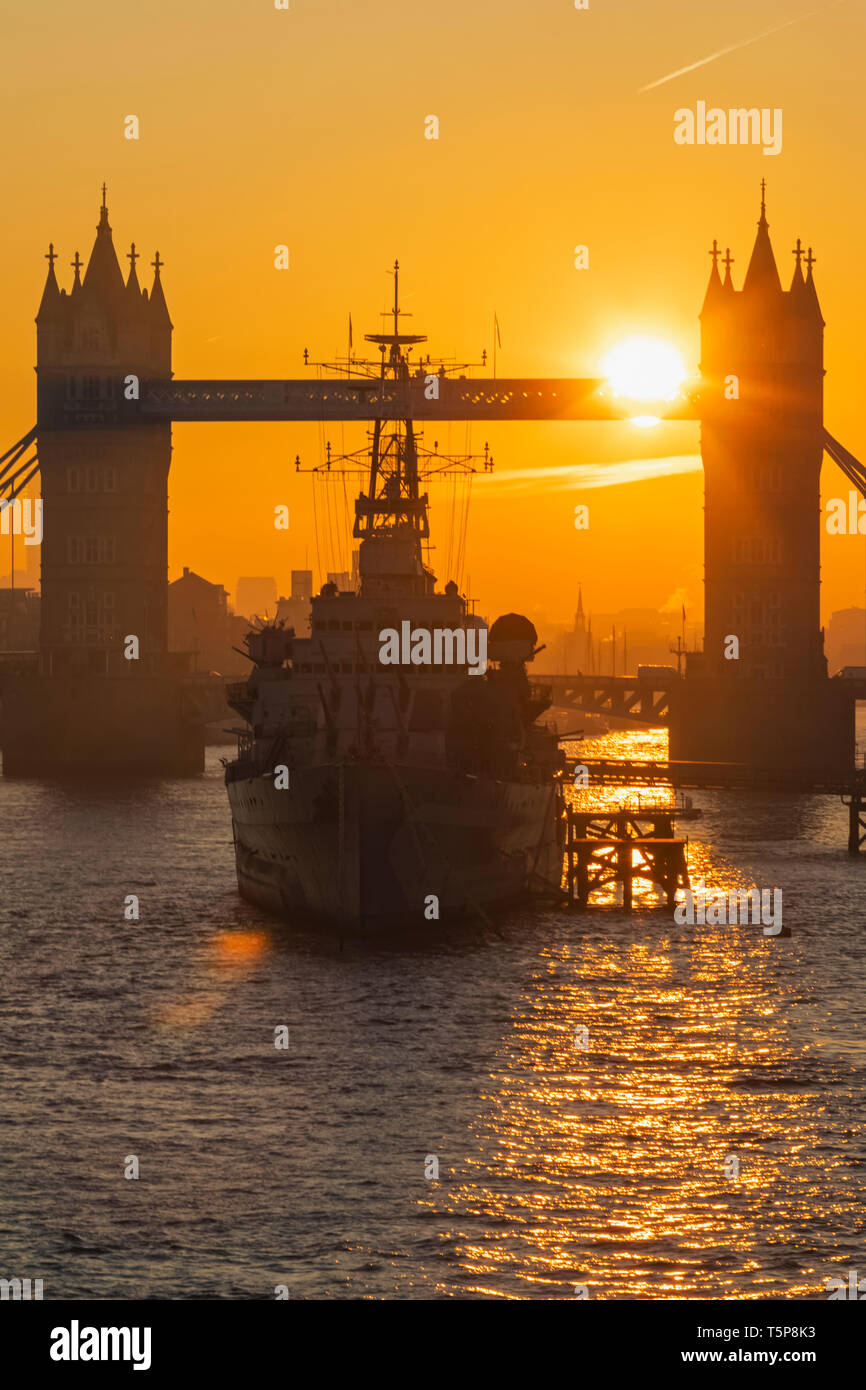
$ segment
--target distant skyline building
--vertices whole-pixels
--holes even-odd
[[[313,570],[291,570],[291,598],[299,600],[311,600],[313,596]]]
[[[247,620],[235,618],[228,608],[228,592],[221,584],[209,581],[185,566],[182,576],[168,585],[168,629],[170,651],[191,653],[193,670],[201,672],[215,671],[224,674],[242,674],[248,670],[248,663],[233,649],[239,645],[248,628]]]
[[[627,608],[605,613],[587,613],[579,584],[577,605],[572,627],[551,629],[542,619],[539,625],[548,649],[539,658],[539,669],[555,674],[612,675],[634,675],[638,665],[675,665],[670,649],[682,635],[683,627],[680,609]],[[699,628],[689,621],[686,633],[687,645],[697,646],[701,639]]]
[[[327,583],[333,583],[341,593],[350,590],[353,586],[350,572],[346,571],[338,572],[327,572]]]
[[[237,581],[235,593],[235,609],[238,614],[250,618],[257,616],[263,618],[267,617],[274,618],[278,599],[278,590],[276,580],[271,576],[255,576],[253,577],[240,577]]]
[[[846,666],[866,666],[866,608],[851,607],[833,612],[829,620],[826,637],[826,651],[829,671],[832,676]]]
[[[309,570],[292,570],[292,591],[290,597],[280,597],[277,604],[276,615],[277,620],[284,622],[285,626],[293,628],[296,636],[304,638],[309,637],[311,633],[310,620],[313,591],[313,572]]]

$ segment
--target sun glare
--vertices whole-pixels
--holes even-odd
[[[688,375],[679,353],[673,346],[661,340],[646,336],[632,336],[616,345],[605,357],[602,368],[607,382],[618,395],[637,401],[653,401],[670,400],[675,396]],[[645,421],[652,417],[640,417]]]
[[[651,428],[661,423],[660,417],[649,415],[637,415],[629,418],[630,423],[639,428]]]

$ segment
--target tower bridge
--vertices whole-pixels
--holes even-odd
[[[37,674],[3,679],[2,744],[6,771],[55,770],[69,756],[88,762],[113,745],[112,760],[158,769],[196,770],[202,749],[189,756],[189,730],[201,716],[201,694],[167,648],[167,488],[174,421],[370,421],[403,418],[421,421],[618,420],[635,410],[598,379],[471,378],[423,357],[395,380],[357,370],[312,380],[173,380],[171,368],[172,329],[157,252],[149,288],[141,288],[134,242],[125,277],[115,250],[104,186],[96,238],[86,269],[76,251],[70,288],[58,285],[53,244],[37,320],[37,424],[0,458],[0,499],[15,499],[39,469],[43,502],[42,612]],[[685,677],[660,690],[645,683],[570,676],[571,703],[670,726],[671,759],[783,767],[793,756],[822,776],[841,775],[853,762],[854,689],[828,677],[819,615],[820,469],[825,449],[862,493],[866,476],[859,462],[825,431],[823,421],[823,322],[813,272],[815,257],[797,240],[792,283],[783,289],[770,239],[763,190],[757,234],[741,289],[734,287],[731,255],[713,242],[711,270],[702,308],[700,376],[696,385],[654,412],[670,420],[699,420],[705,481],[706,651],[688,654]],[[124,636],[137,634],[141,651],[134,673],[123,655]],[[739,660],[724,659],[728,635],[739,636]]]

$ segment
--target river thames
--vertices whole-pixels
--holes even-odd
[[[271,921],[238,899],[220,749],[211,749],[203,779],[95,785],[1,781],[0,912],[3,1147],[0,1153],[0,1273],[44,1279],[44,1298],[273,1299],[279,1285],[293,1298],[505,1298],[694,1299],[827,1298],[825,1282],[863,1264],[866,1085],[866,863],[847,857],[847,812],[834,798],[694,792],[703,817],[686,825],[690,874],[710,889],[783,888],[786,937],[767,938],[758,925],[681,925],[647,894],[629,915],[612,904],[573,914],[548,908],[514,911],[496,924],[447,931],[432,921],[406,946],[338,942]],[[664,750],[663,733],[609,734],[586,751],[639,757]],[[123,920],[127,895],[140,899],[140,921]],[[274,1048],[278,1028],[288,1028],[288,1049]],[[139,1179],[123,1177],[136,1157]]]

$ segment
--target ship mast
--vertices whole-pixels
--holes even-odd
[[[365,335],[365,340],[378,345],[381,356],[381,381],[393,384],[395,403],[393,419],[386,421],[377,419],[374,424],[368,491],[357,499],[353,535],[357,538],[393,534],[396,527],[409,525],[423,539],[429,535],[426,494],[419,494],[418,456],[413,425],[409,411],[409,353],[412,347],[427,341],[426,335],[400,333],[400,318],[407,314],[399,305],[399,261],[395,260],[393,270],[394,279],[393,332]]]
[[[393,264],[393,305],[382,313],[391,319],[390,331],[366,334],[365,340],[378,346],[380,361],[353,356],[350,348],[345,361],[311,363],[305,348],[304,363],[326,371],[339,371],[344,380],[358,379],[376,387],[371,396],[381,408],[374,418],[368,444],[362,450],[334,455],[328,441],[326,462],[304,471],[330,476],[345,474],[359,475],[366,479],[366,490],[356,499],[353,537],[360,540],[412,535],[420,553],[420,542],[429,538],[428,495],[419,491],[422,480],[446,474],[473,475],[479,464],[486,473],[493,470],[493,460],[486,443],[482,455],[440,453],[437,440],[431,449],[424,447],[414,424],[412,403],[434,381],[438,384],[457,372],[464,378],[467,371],[486,362],[485,351],[480,364],[421,355],[413,365],[409,361],[412,349],[427,342],[427,335],[401,332],[401,318],[412,316],[399,306],[399,261]],[[295,459],[295,470],[302,471],[300,457]]]

